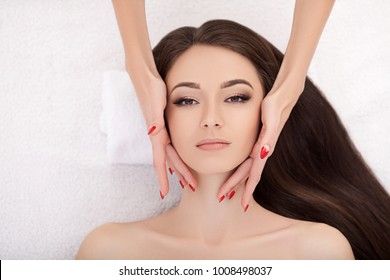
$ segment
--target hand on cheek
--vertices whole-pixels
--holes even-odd
[[[188,167],[182,160],[175,149],[170,143],[166,147],[167,160],[168,166],[168,170],[172,176],[174,172],[175,173],[179,180],[180,185],[184,189],[185,186],[188,185],[190,189],[194,192],[197,185],[197,182],[195,178],[190,171]]]

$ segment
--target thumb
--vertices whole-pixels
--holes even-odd
[[[160,118],[155,117],[151,119],[150,124],[148,127],[148,136],[153,136],[158,134],[165,126],[165,122],[164,118],[160,117]]]
[[[151,136],[157,135],[161,130],[165,128],[164,109],[165,111],[166,103],[166,93],[164,90],[163,94],[156,94],[155,98],[152,99],[149,104],[148,111],[147,109],[148,114],[146,117],[148,129],[148,135]],[[164,86],[165,88],[165,83]]]
[[[260,132],[258,141],[260,150],[259,152],[261,161],[262,160],[271,156],[274,150],[275,145],[279,135],[278,132],[278,126],[277,122],[275,123],[264,123]]]

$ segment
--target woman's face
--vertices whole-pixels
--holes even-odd
[[[192,47],[180,56],[168,73],[166,79],[168,99],[166,110],[166,120],[169,127],[172,144],[185,164],[200,174],[212,174],[231,171],[244,161],[249,155],[258,136],[260,123],[260,106],[264,93],[256,69],[248,59],[241,55],[225,48],[201,45],[197,45]]]

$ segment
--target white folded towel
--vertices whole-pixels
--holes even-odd
[[[107,135],[107,153],[109,164],[152,164],[152,147],[147,132],[146,124],[133,86],[127,72],[115,70],[111,70],[103,72],[103,79],[102,102],[103,109],[100,116],[100,130]]]

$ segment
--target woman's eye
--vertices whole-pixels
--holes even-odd
[[[226,99],[229,103],[245,103],[248,99],[249,101],[250,97],[246,95],[244,95],[238,94],[240,95],[235,95]]]
[[[190,98],[181,98],[174,102],[175,105],[182,106],[189,106],[194,105],[199,103],[195,100]]]
[[[184,97],[182,98],[180,98],[172,103],[178,106],[192,106],[198,104],[199,104],[199,102],[192,98]],[[250,99],[250,96],[241,94],[237,94],[226,99],[225,102],[230,103],[244,103]]]

